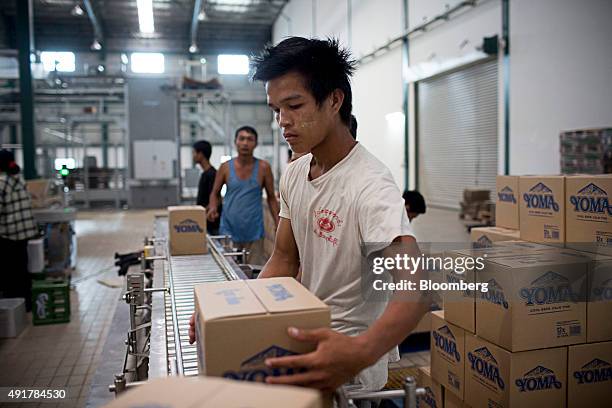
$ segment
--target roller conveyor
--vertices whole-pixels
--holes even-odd
[[[163,279],[159,279],[159,273],[155,273],[154,286],[161,286],[169,288],[168,292],[153,298],[153,322],[151,334],[151,353],[149,378],[168,375],[175,375],[193,376],[198,374],[197,348],[189,343],[189,320],[194,311],[194,286],[201,283],[243,279],[247,278],[238,265],[224,255],[225,249],[219,239],[207,237],[209,253],[204,255],[168,256],[166,260],[156,265],[156,272],[163,269]],[[155,234],[161,244],[155,250],[167,252],[166,242],[162,239],[167,237],[167,217],[155,217]],[[163,320],[159,317],[163,314]]]
[[[159,216],[155,220],[155,253],[153,267],[153,288],[145,289],[150,296],[150,330],[148,354],[148,379],[172,376],[198,376],[198,360],[196,346],[189,344],[189,320],[194,311],[194,286],[202,283],[244,279],[248,277],[231,257],[240,256],[245,260],[246,253],[232,252],[227,237],[207,237],[209,253],[204,255],[178,256],[169,256],[167,248],[167,217]],[[407,377],[401,390],[373,392],[358,392],[342,386],[335,392],[335,398],[338,408],[356,408],[354,401],[361,400],[376,400],[387,398],[403,399],[404,407],[415,408],[417,395],[425,395],[425,388],[416,388],[416,383],[413,377]],[[125,374],[115,375],[115,382],[109,386],[109,391],[119,394],[128,389],[146,383],[142,381],[127,382]]]

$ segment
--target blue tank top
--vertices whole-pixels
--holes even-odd
[[[264,237],[264,228],[261,186],[258,181],[259,160],[255,159],[253,172],[248,180],[240,180],[236,173],[233,159],[229,161],[229,179],[227,183],[226,192],[223,201],[223,211],[221,216],[220,231],[221,234],[229,234],[234,242],[249,242],[258,240]]]

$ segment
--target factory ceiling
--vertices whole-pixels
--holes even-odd
[[[146,34],[140,31],[138,3],[142,0],[33,0],[35,48],[39,50],[60,50],[83,51],[90,50],[97,36],[105,52],[152,51],[171,53],[187,53],[195,41],[198,54],[237,53],[246,53],[258,50],[271,39],[271,31],[273,23],[288,0],[144,0],[153,2],[154,32]],[[0,48],[16,48],[16,2],[25,0],[1,0],[0,5]]]

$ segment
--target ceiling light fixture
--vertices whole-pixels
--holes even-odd
[[[198,21],[204,21],[206,18],[207,17],[205,12],[203,11],[205,10],[201,10],[198,15],[197,17]]]
[[[139,24],[139,28],[141,33],[150,34],[154,32],[154,30],[153,0],[137,0],[137,4]]]
[[[193,54],[197,52],[198,52],[198,48],[196,44],[194,43],[192,43],[189,48],[189,52]]]
[[[71,13],[71,15],[76,16],[82,16],[84,15],[84,11],[78,3],[72,8]]]

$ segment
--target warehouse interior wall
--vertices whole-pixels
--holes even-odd
[[[572,0],[511,0],[510,5],[510,168],[511,174],[555,174],[560,172],[559,133],[566,130],[612,126],[612,26],[609,21],[612,14],[612,2],[608,0],[586,0],[577,2]]]
[[[567,0],[511,0],[510,5],[510,57],[509,72],[504,73],[500,55],[499,84],[498,173],[504,174],[506,148],[509,152],[511,174],[539,173],[559,173],[559,132],[567,129],[612,126],[612,42],[612,27],[607,20],[612,13],[612,2],[605,0],[586,0],[589,4]],[[409,188],[416,186],[415,104],[414,81],[485,57],[480,48],[485,37],[502,36],[502,0],[480,0],[475,7],[466,7],[447,21],[437,23],[426,31],[411,36],[409,44],[409,67],[403,77],[410,82],[408,104]],[[335,8],[320,0],[291,0],[284,8],[273,29],[273,41],[278,42],[288,35],[315,37],[335,36],[359,58],[402,32],[403,0],[389,0],[381,8],[381,3],[362,0],[335,2]],[[359,140],[390,168],[398,184],[403,188],[404,172],[404,138],[396,135],[397,128],[391,127],[385,117],[394,118],[393,113],[402,111],[402,49],[398,47],[378,55],[371,61],[359,66],[353,81],[354,110],[359,123]],[[462,2],[458,0],[406,0],[408,5],[408,23],[410,30]],[[509,146],[505,142],[503,77],[509,74]],[[593,55],[593,48],[601,51]]]
[[[273,40],[276,44],[289,35],[321,38],[336,37],[343,47],[349,47],[354,58],[358,59],[403,31],[403,0],[387,0],[382,8],[380,2],[362,0],[351,0],[351,14],[352,35],[349,39],[349,1],[331,2],[312,0],[292,0],[285,7],[275,23],[273,31]],[[402,109],[402,91],[401,48],[395,47],[386,54],[359,65],[352,82],[353,98],[353,110],[358,122],[358,140],[378,158],[389,167],[394,178],[400,188],[404,188],[404,161],[403,154],[396,154],[404,150],[404,127]]]

